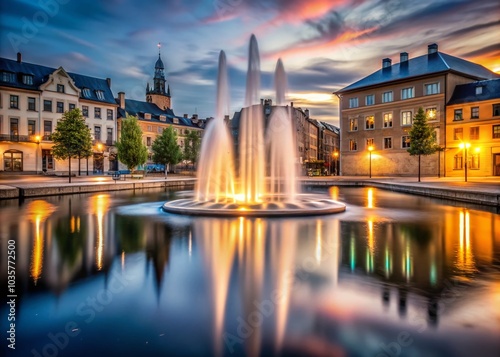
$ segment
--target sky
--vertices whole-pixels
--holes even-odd
[[[67,0],[0,0],[0,57],[15,59],[17,51],[22,53],[23,61],[57,68],[61,66],[67,71],[102,78],[111,77],[114,96],[122,90],[128,99],[145,100],[146,83],[152,84],[159,43],[167,81],[171,89],[173,110],[177,115],[197,113],[201,118],[214,116],[216,84],[219,51],[224,50],[228,61],[232,112],[239,110],[244,104],[249,39],[253,33],[257,38],[261,60],[261,97],[274,99],[273,76],[277,60],[281,58],[285,67],[288,82],[287,101],[310,112],[311,117],[338,125],[338,100],[332,93],[380,69],[382,58],[389,57],[397,64],[400,52],[408,52],[410,59],[427,53],[427,44],[438,43],[439,51],[478,63],[500,74],[500,0],[422,0],[418,1],[396,0],[119,0],[93,1]]]

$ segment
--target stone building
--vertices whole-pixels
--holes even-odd
[[[371,157],[372,174],[376,176],[394,175],[412,176],[417,174],[418,166],[416,157],[411,157],[406,150],[410,146],[408,133],[411,128],[414,116],[420,106],[425,110],[428,122],[435,130],[438,143],[442,147],[446,146],[447,103],[451,99],[455,86],[480,80],[495,78],[499,76],[480,65],[438,51],[438,44],[430,44],[427,54],[410,59],[407,52],[400,53],[400,63],[392,64],[391,58],[383,58],[382,68],[366,77],[335,92],[340,100],[340,127],[342,140],[340,152],[342,169],[341,175],[368,175]],[[441,158],[442,152],[422,157],[422,175],[433,175],[444,174],[444,162]],[[373,147],[372,155],[369,155],[368,147]]]
[[[61,67],[55,68],[24,62],[19,52],[16,61],[0,57],[0,172],[26,172],[54,174],[68,172],[68,160],[60,161],[53,158],[51,135],[64,112],[76,108],[80,108],[93,137],[93,154],[90,158],[81,160],[72,160],[72,172],[90,172],[99,173],[113,168],[117,164],[109,154],[114,145],[117,131],[116,120],[117,107],[111,89],[111,80],[92,77],[74,73],[69,73]]]

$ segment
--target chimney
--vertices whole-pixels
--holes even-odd
[[[382,68],[387,68],[391,66],[392,60],[389,58],[384,58],[382,61]]]
[[[17,62],[20,63],[22,62],[22,56],[21,52],[18,52],[17,55]]]
[[[264,99],[262,98],[260,99],[261,105],[264,105]]]
[[[306,108],[305,113],[306,117],[309,118],[309,110],[307,109]]]
[[[188,114],[183,114],[183,118],[187,118],[186,119],[188,118]]]
[[[119,92],[118,95],[119,101],[119,105],[121,109],[125,109],[125,93],[123,92]]]
[[[435,43],[431,43],[433,44],[428,45],[428,54],[430,55],[438,52],[438,45]]]
[[[198,118],[198,114],[193,114],[192,119],[193,119],[197,120]]]
[[[294,105],[294,103],[292,101],[290,105],[292,108]]]
[[[109,88],[111,88],[111,78],[107,77],[109,78],[106,78],[106,81]]]
[[[407,62],[408,60],[408,53],[406,52],[401,52],[400,55],[400,63]]]

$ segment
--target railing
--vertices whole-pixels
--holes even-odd
[[[4,134],[0,134],[0,141],[4,141],[21,142],[36,142],[34,139],[34,137],[27,135],[14,135]]]

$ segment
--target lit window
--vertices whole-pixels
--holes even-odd
[[[349,108],[355,108],[359,106],[358,99],[357,97],[353,98],[350,98],[349,101]]]
[[[471,110],[471,119],[475,119],[479,118],[479,107],[472,107]]]
[[[350,119],[349,120],[349,131],[357,131],[358,129],[358,119],[356,118],[352,118]]]
[[[455,109],[454,112],[454,121],[459,121],[463,120],[462,111],[462,109]]]
[[[391,149],[392,147],[392,138],[390,137],[385,137],[384,140],[384,149]]]
[[[480,157],[479,152],[473,152],[470,156],[470,160],[468,164],[468,167],[473,170],[477,170],[480,169]]]
[[[365,98],[365,105],[369,106],[370,105],[374,105],[375,103],[375,96],[373,95],[367,95]]]
[[[426,110],[425,112],[427,120],[432,121],[437,120],[437,109],[436,107],[432,107],[430,108],[426,108]]]
[[[393,92],[391,91],[387,91],[382,94],[382,101],[383,103],[392,102],[393,100]]]
[[[500,139],[500,125],[493,125],[492,128],[492,138],[495,139]]]
[[[470,131],[469,136],[470,140],[478,140],[479,138],[479,127],[470,127]]]
[[[414,87],[409,87],[407,88],[403,88],[401,91],[401,98],[402,100],[407,99],[413,98],[414,96]]]
[[[391,128],[393,125],[393,120],[392,113],[384,113],[383,116],[383,124],[384,128]]]
[[[352,151],[357,151],[357,141],[354,139],[350,139],[349,142],[349,150]]]
[[[374,140],[373,138],[369,138],[367,139],[366,140],[366,148],[370,147],[371,145],[373,148],[374,144]]]
[[[372,115],[370,116],[366,116],[365,119],[365,128],[366,130],[370,130],[374,129],[374,116]]]
[[[425,84],[425,95],[431,95],[440,93],[440,86],[438,82],[435,83]]]
[[[28,120],[28,135],[31,136],[35,135],[36,129],[36,121],[34,120]]]
[[[461,170],[463,167],[463,157],[461,151],[454,156],[454,162],[453,169],[457,170]]]
[[[401,114],[401,125],[404,126],[411,126],[412,124],[412,117],[413,119],[412,111],[403,111]]]
[[[410,136],[402,136],[402,143],[401,147],[404,148],[409,148],[410,146]]]
[[[455,128],[454,131],[454,140],[462,140],[463,138],[463,128]]]

